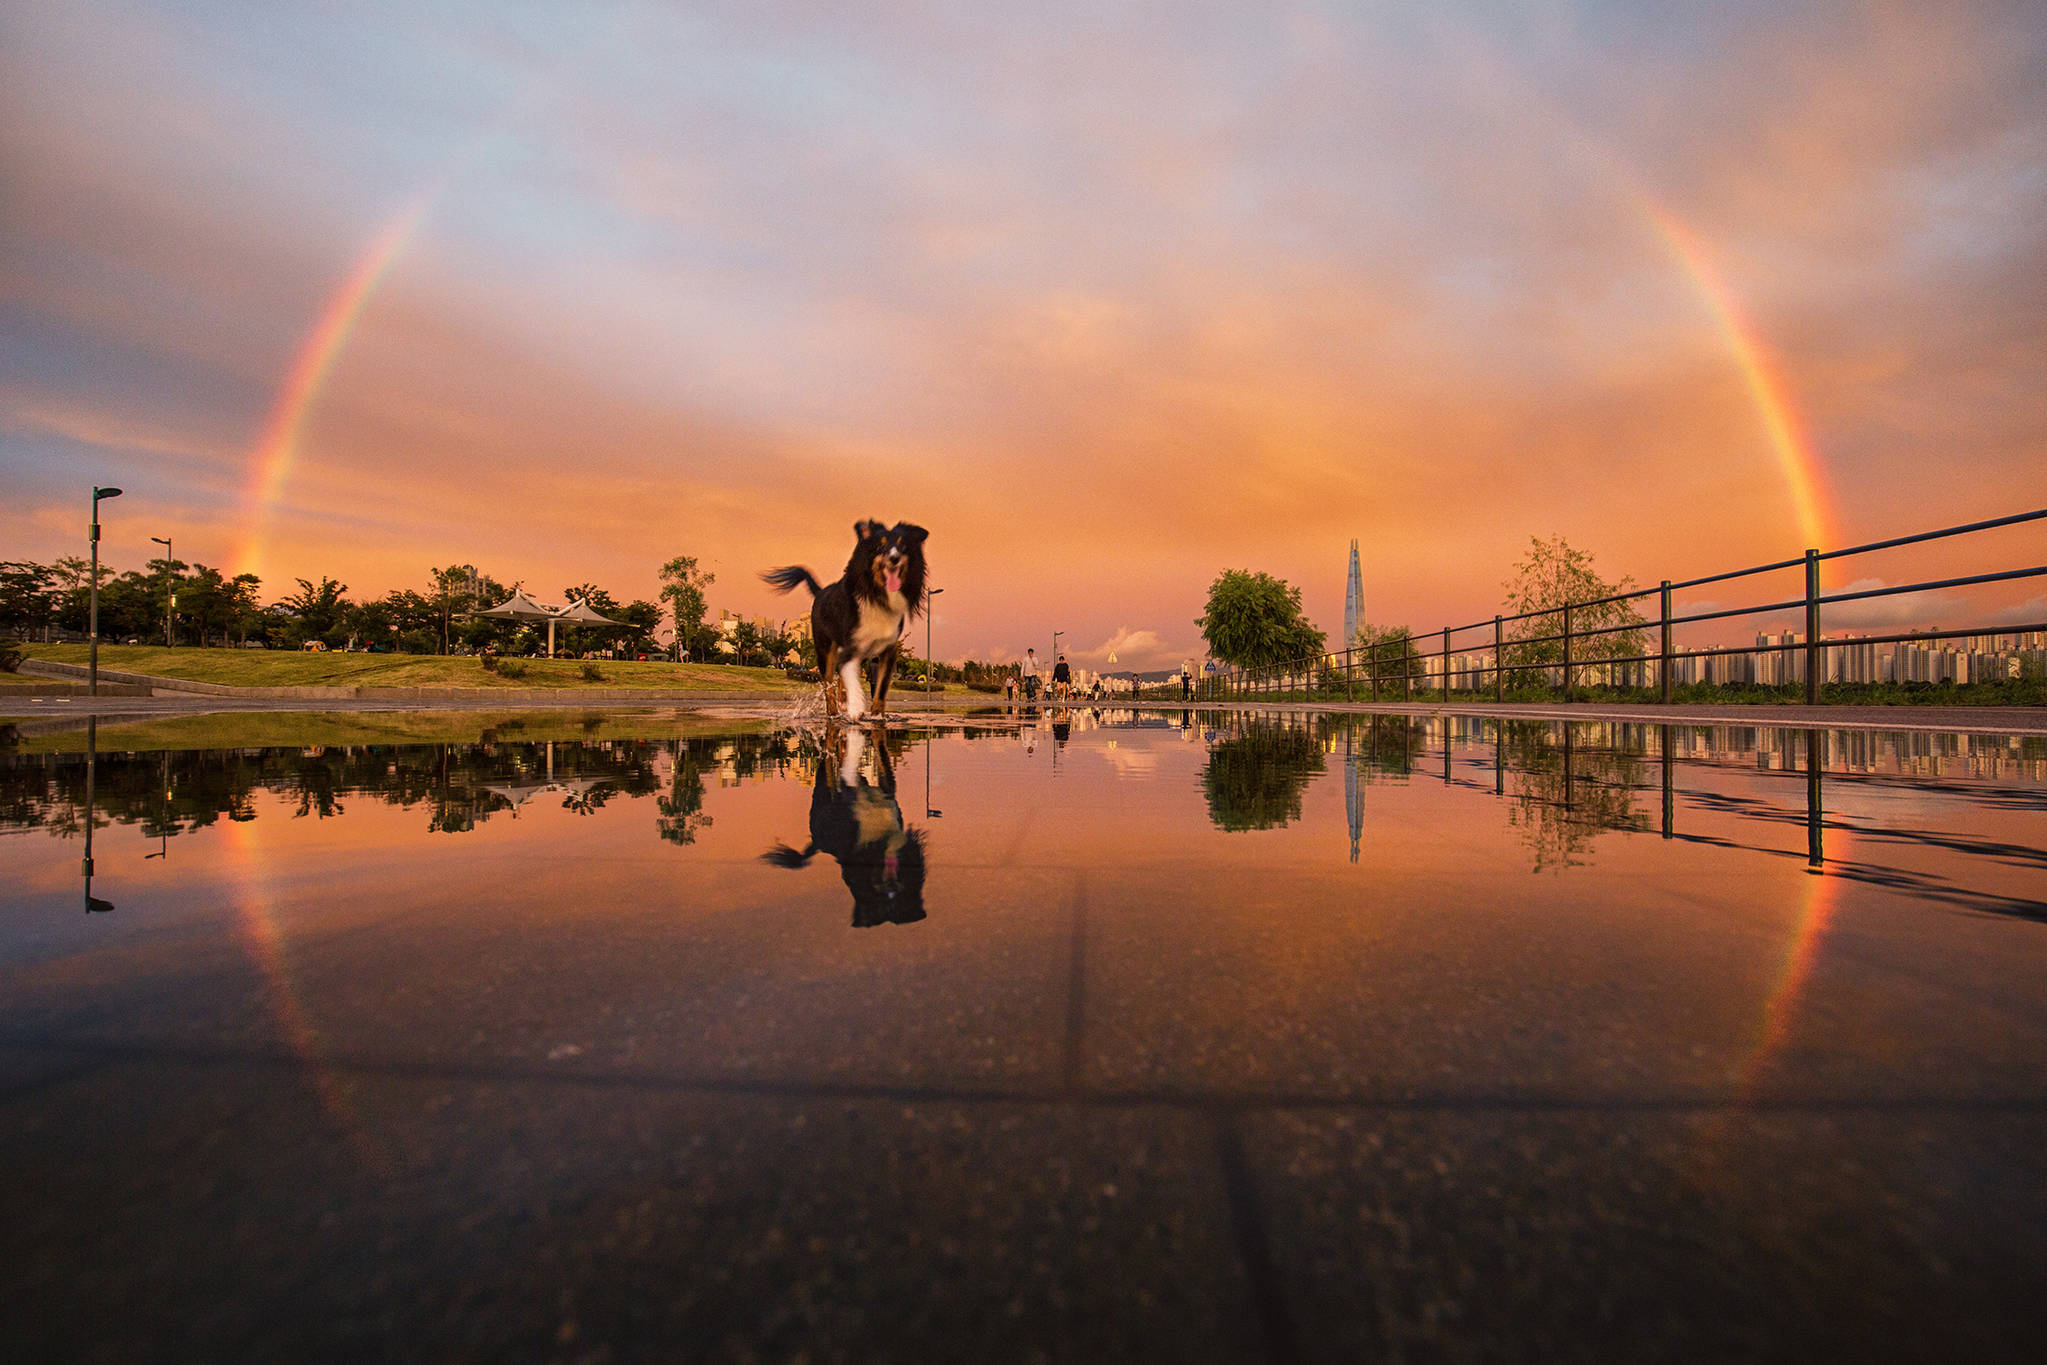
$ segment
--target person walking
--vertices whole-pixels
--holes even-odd
[[[1191,682],[1193,674],[1194,664],[1191,657],[1183,660],[1182,675],[1183,701],[1191,698]]]
[[[1055,699],[1067,699],[1071,694],[1071,673],[1065,656],[1062,654],[1057,657],[1053,672],[1053,687]]]
[[[1022,666],[1021,676],[1026,702],[1036,702],[1040,687],[1039,666],[1034,647],[1029,647]]]

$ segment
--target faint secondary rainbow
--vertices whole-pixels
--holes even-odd
[[[235,560],[235,572],[254,572],[263,548],[270,518],[296,463],[302,425],[371,295],[424,219],[433,195],[431,190],[419,197],[375,236],[347,276],[327,298],[314,323],[301,342],[270,409],[250,464],[250,483],[244,499],[244,520],[249,532]]]
[[[1643,200],[1648,216],[1707,302],[1732,351],[1762,417],[1768,437],[1787,482],[1806,548],[1830,549],[1832,534],[1825,508],[1819,458],[1787,394],[1787,384],[1777,372],[1769,353],[1738,306],[1734,293],[1720,277],[1701,241],[1680,221],[1654,203]]]

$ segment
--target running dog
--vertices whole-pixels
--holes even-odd
[[[813,593],[812,639],[826,693],[827,716],[837,715],[831,680],[836,673],[843,686],[845,716],[859,721],[868,711],[860,683],[870,664],[873,668],[874,713],[885,714],[887,694],[900,651],[900,640],[910,621],[925,607],[926,565],[923,548],[928,533],[924,528],[901,522],[889,528],[872,519],[855,523],[857,545],[840,580],[822,586],[805,566],[775,568],[760,576],[778,592],[786,593],[803,584]]]
[[[861,771],[867,733],[857,727],[838,731],[838,765],[835,772],[829,755],[820,756],[812,800],[809,845],[800,851],[778,842],[761,859],[787,869],[805,868],[820,851],[837,860],[843,880],[854,898],[853,928],[913,923],[925,918],[923,895],[926,869],[922,831],[906,827],[895,793],[895,775],[885,736],[879,736],[875,746],[879,782],[870,783]]]

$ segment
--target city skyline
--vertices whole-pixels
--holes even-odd
[[[1166,667],[1199,648],[1192,621],[1216,572],[1241,566],[1287,577],[1332,637],[1346,605],[1332,563],[1356,536],[1384,623],[1428,627],[1490,613],[1529,536],[1563,534],[1614,578],[1697,574],[2039,506],[2047,422],[2047,192],[2036,170],[2047,138],[2047,18],[2029,5],[1696,7],[1647,18],[1578,4],[1234,12],[830,13],[441,5],[342,14],[94,3],[9,17],[0,164],[12,193],[0,241],[0,559],[80,554],[90,484],[129,490],[102,511],[110,562],[140,568],[152,536],[175,535],[181,558],[263,575],[266,599],[327,573],[366,596],[422,583],[430,566],[472,562],[506,582],[596,584],[652,599],[661,561],[692,553],[718,574],[712,608],[784,616],[753,575],[771,563],[836,568],[860,516],[929,525],[940,657],[1012,658],[1057,627],[1076,663]],[[2039,534],[2013,531],[1994,553],[2036,564]],[[1984,593],[1978,620],[2026,604]]]

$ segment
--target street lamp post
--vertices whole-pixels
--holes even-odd
[[[926,617],[927,621],[927,659],[926,683],[927,701],[931,695],[933,676],[935,672],[935,662],[932,655],[932,610],[930,600],[943,593],[943,588],[927,589]]]
[[[90,531],[91,550],[89,628],[89,694],[97,697],[97,662],[99,642],[98,619],[98,590],[99,586],[98,545],[100,538],[100,527],[97,510],[100,500],[121,496],[123,491],[119,487],[103,488],[97,486],[93,487]]]
[[[166,595],[165,639],[166,648],[173,648],[172,625],[175,602],[175,593],[172,576],[172,563],[174,556],[172,545],[172,538],[163,538],[151,537],[152,542],[164,545],[166,550],[165,563]]]

